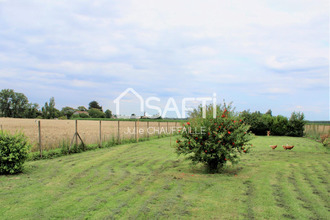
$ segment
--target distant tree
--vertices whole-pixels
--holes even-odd
[[[288,119],[285,117],[281,115],[277,115],[279,116],[274,117],[273,124],[271,128],[271,131],[272,135],[282,136],[286,135],[288,127]]]
[[[88,109],[87,108],[83,106],[79,106],[77,109],[79,111],[86,111],[87,113]]]
[[[92,108],[97,109],[98,109],[102,111],[103,113],[102,105],[101,107],[97,101],[91,101],[89,104],[89,109],[94,109]]]
[[[270,109],[264,114],[272,116],[272,110]]]
[[[66,106],[68,107],[63,107],[61,111],[61,113],[62,115],[68,117],[66,118],[70,118],[73,114],[75,111],[76,110],[71,107]]]
[[[9,89],[2,89],[0,93],[0,115],[4,117],[10,117],[21,118],[25,116],[25,112],[28,107],[28,98],[22,93],[17,93],[13,91],[15,90]]]
[[[111,118],[112,117],[112,113],[108,108],[105,112],[105,117],[107,118]]]
[[[0,111],[1,116],[6,117],[12,117],[11,108],[11,102],[12,98],[14,95],[14,90],[10,89],[2,89],[0,93]]]
[[[46,102],[44,106],[43,108],[42,106],[42,117],[45,119],[52,119],[56,117],[59,117],[60,116],[60,112],[55,107],[55,101],[54,97],[51,97],[49,103]]]
[[[103,113],[100,109],[92,108],[88,110],[89,116],[92,118],[103,118],[105,117],[105,113]]]
[[[299,112],[293,112],[289,120],[288,125],[287,135],[289,136],[302,137],[304,133],[304,128],[306,123],[304,114]]]
[[[36,103],[29,103],[24,113],[24,117],[27,118],[36,118],[41,115],[40,111],[39,110],[39,105]]]

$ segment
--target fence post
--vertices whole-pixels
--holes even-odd
[[[38,122],[38,127],[39,141],[39,146],[40,156],[42,159],[42,150],[41,135],[41,128],[40,119]],[[2,130],[2,126],[1,124],[1,128]]]
[[[158,122],[158,138],[160,138],[160,122]]]
[[[99,122],[99,140],[101,146],[102,144],[102,137],[101,124],[101,119]]]
[[[120,143],[120,122],[118,119],[118,131],[117,138],[118,140],[117,139],[119,145]]]
[[[77,120],[75,120],[75,134],[79,133],[78,132],[78,127]],[[79,136],[75,135],[75,145],[78,146],[78,137]]]

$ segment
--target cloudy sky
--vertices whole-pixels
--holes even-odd
[[[25,94],[31,102],[42,104],[54,95],[57,109],[68,106],[88,105],[89,101],[96,100],[104,107],[116,112],[114,101],[126,88],[133,88],[145,99],[151,96],[158,97],[161,102],[153,101],[153,105],[164,106],[170,97],[174,98],[179,107],[184,97],[210,97],[216,92],[218,102],[232,102],[237,110],[249,109],[264,112],[271,108],[275,115],[279,114],[289,116],[292,111],[303,111],[308,120],[329,120],[329,0],[323,0],[185,0],[122,0],[118,1],[104,0],[85,1],[39,0],[0,0],[0,88],[10,88]],[[130,95],[122,101],[121,114],[139,113],[139,106],[136,98]]]

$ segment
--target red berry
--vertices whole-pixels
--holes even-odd
[[[205,153],[207,153],[207,150],[205,150]]]
[[[190,122],[187,122],[187,125],[190,125]]]
[[[230,130],[229,132],[228,130],[228,134],[231,134]]]

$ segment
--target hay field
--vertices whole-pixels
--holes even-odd
[[[42,150],[53,149],[63,146],[63,142],[70,143],[75,132],[75,120],[38,119],[27,119],[5,118],[0,118],[0,125],[2,129],[14,134],[17,130],[23,132],[29,139],[33,146],[32,151],[37,151],[39,138],[38,129],[38,121],[40,121],[41,129]],[[175,130],[175,125],[179,126],[179,123],[173,122],[163,122],[119,121],[119,139],[141,138],[161,134],[165,134],[166,130],[170,133],[171,129]],[[100,142],[100,129],[101,131],[101,141],[106,141],[112,139],[118,139],[118,121],[104,121],[78,120],[77,123],[78,132],[83,140],[85,144],[94,144]],[[136,134],[135,125],[137,128],[138,134]]]
[[[308,124],[309,125],[305,125],[305,132],[311,132],[309,131],[317,132],[321,134],[328,134],[330,131],[330,125],[328,125]]]

